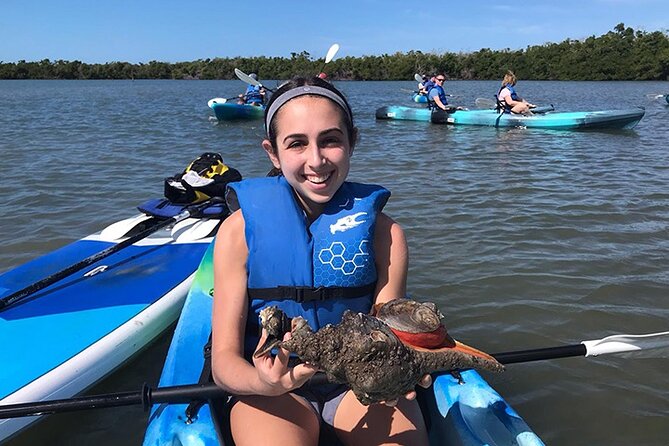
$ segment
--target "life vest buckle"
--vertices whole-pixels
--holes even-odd
[[[297,302],[301,302],[322,301],[326,299],[326,288],[322,286],[316,288],[310,287],[301,287],[297,286],[299,287],[295,287],[295,299]]]

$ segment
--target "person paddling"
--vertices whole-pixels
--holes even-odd
[[[222,224],[217,236],[214,254],[214,296],[212,326],[212,373],[215,382],[235,396],[230,403],[230,429],[237,446],[264,444],[275,440],[285,444],[317,445],[321,428],[333,431],[344,444],[395,444],[400,437],[403,444],[428,445],[426,429],[414,392],[387,404],[362,405],[345,385],[308,382],[317,370],[309,364],[295,363],[286,350],[253,358],[253,353],[267,338],[265,330],[259,337],[259,313],[264,308],[275,304],[290,317],[303,316],[314,330],[327,324],[339,323],[345,310],[370,314],[374,305],[406,296],[408,249],[403,229],[382,211],[391,192],[380,186],[346,181],[358,134],[349,104],[341,92],[325,80],[316,78],[294,78],[280,87],[271,98],[265,111],[266,139],[261,143],[272,164],[274,176],[244,180],[229,186],[227,198],[233,212]],[[427,386],[431,382],[428,374],[419,384]]]
[[[498,107],[498,111],[503,111],[506,113],[527,114],[531,114],[530,109],[537,106],[528,102],[517,94],[515,87],[517,80],[515,74],[511,71],[507,71],[504,77],[500,88],[496,96]]]
[[[264,102],[266,92],[264,87],[256,85],[249,84],[244,94],[239,95],[238,103],[256,106],[262,106]],[[252,73],[248,76],[255,80],[259,79],[256,73]]]

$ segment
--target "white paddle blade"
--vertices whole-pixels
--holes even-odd
[[[663,94],[647,94],[646,97],[650,100],[656,100],[664,98],[667,95]]]
[[[234,71],[236,76],[242,81],[248,84],[250,84],[256,86],[262,86],[262,84],[258,81],[257,80],[252,78],[237,68],[235,68]]]
[[[420,83],[421,82],[423,81],[422,76],[420,74],[416,73],[414,76],[415,81]]]
[[[101,240],[115,241],[127,237],[127,234],[140,224],[152,218],[151,216],[145,214],[141,214],[136,216],[122,220],[112,224],[101,231],[100,236]]]
[[[475,101],[476,107],[480,109],[491,109],[495,108],[496,105],[494,101],[490,99],[484,98],[477,98]]]
[[[326,55],[325,62],[326,64],[330,62],[335,56],[339,49],[339,44],[335,43],[329,49]]]
[[[581,341],[586,348],[586,357],[614,353],[634,353],[634,358],[645,357],[669,357],[669,331],[639,335],[629,335],[625,334],[609,336],[599,340]],[[645,352],[639,355],[640,350]],[[664,349],[664,351],[657,351],[660,349]]]
[[[208,106],[213,109],[213,105],[216,104],[223,104],[227,102],[227,98],[213,98],[208,101]]]

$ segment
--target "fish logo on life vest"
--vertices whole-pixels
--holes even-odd
[[[331,234],[335,234],[337,232],[344,232],[348,230],[356,227],[366,222],[366,220],[357,220],[357,218],[368,214],[365,212],[358,212],[358,213],[346,216],[339,219],[333,224],[330,225],[330,230]]]

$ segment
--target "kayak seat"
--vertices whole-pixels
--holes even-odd
[[[431,115],[430,119],[432,123],[439,124],[448,124],[449,115],[457,111],[457,107],[450,106],[445,110],[437,109],[433,109]]]
[[[140,211],[151,216],[163,219],[171,218],[181,213],[190,204],[180,204],[174,203],[167,199],[163,198],[149,200],[136,208]],[[202,218],[221,218],[227,216],[229,213],[226,203],[220,202],[212,205],[203,210],[200,216]]]

